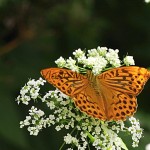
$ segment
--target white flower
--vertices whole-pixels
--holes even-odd
[[[47,106],[52,110],[55,109],[55,105],[54,101],[49,101],[51,102],[47,102]]]
[[[61,127],[59,126],[57,126],[55,127],[56,131],[60,131],[61,129]]]
[[[107,50],[107,47],[102,47],[98,46],[97,51],[98,52],[100,56],[105,56],[107,52],[108,48]]]
[[[30,86],[27,86],[25,85],[20,92],[20,93],[22,96],[26,94],[26,92],[27,94],[30,89]]]
[[[55,61],[55,63],[56,63],[58,67],[62,68],[65,67],[66,63],[65,59],[61,56],[60,58]]]
[[[36,86],[36,84],[35,79],[31,79],[33,80],[29,80],[27,83],[28,86]]]
[[[30,132],[30,136],[31,135],[37,136],[39,132],[39,130],[35,127],[29,127],[26,129]]]
[[[90,68],[92,68],[95,63],[95,58],[93,57],[88,57],[85,62],[84,66],[86,66]]]
[[[96,126],[95,129],[95,131],[97,135],[100,134],[101,128],[98,126]]]
[[[96,75],[100,74],[102,70],[106,67],[107,63],[108,63],[107,60],[100,56],[95,58],[95,62],[92,69],[92,72]]]
[[[36,87],[38,88],[31,88],[30,91],[31,97],[32,99],[36,99],[38,97],[40,88]]]
[[[66,134],[68,135],[64,136],[64,140],[66,144],[71,144],[72,143],[76,145],[78,145],[78,140],[74,137],[71,136],[71,134]]]
[[[43,80],[40,76],[39,80],[36,81],[37,85],[37,86],[44,85],[45,82],[46,84],[46,80]]]
[[[78,63],[83,64],[87,63],[86,62],[86,58],[87,59],[85,55],[82,56],[77,58]]]
[[[93,143],[93,146],[95,146],[99,145],[100,141],[100,139],[95,139]]]
[[[78,71],[78,66],[76,66],[76,60],[75,60],[70,57],[68,57],[70,58],[66,60],[66,64],[65,67],[71,69],[73,71],[79,72]]]
[[[145,150],[150,150],[150,143],[145,146]]]
[[[150,1],[150,0],[145,0],[145,3],[149,3]]]
[[[118,49],[114,50],[113,49],[109,49],[108,53],[106,54],[106,58],[111,65],[115,67],[117,67],[121,66],[121,62],[118,55],[119,50]]]
[[[85,56],[85,53],[79,48],[77,51],[76,49],[74,53],[73,51],[73,55],[77,58],[79,58]]]
[[[99,54],[97,50],[98,49],[90,49],[92,50],[88,50],[88,52],[87,56],[90,57],[95,57],[99,56]]]
[[[123,60],[125,65],[127,66],[131,65],[135,65],[135,63],[133,57],[134,56],[126,56]]]

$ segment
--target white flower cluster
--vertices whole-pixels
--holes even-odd
[[[64,138],[64,142],[69,146],[68,150],[73,150],[73,147],[77,147],[78,150],[84,150],[89,149],[90,142],[95,149],[100,150],[98,149],[105,150],[120,150],[122,149],[127,150],[126,146],[118,135],[119,132],[129,133],[132,137],[133,143],[132,147],[138,147],[139,140],[142,136],[142,130],[139,123],[135,118],[131,117],[129,120],[131,123],[131,127],[127,127],[123,121],[116,121],[118,122],[113,121],[107,122],[109,121],[102,121],[89,116],[79,110],[74,104],[71,98],[61,92],[57,89],[53,91],[48,92],[43,96],[39,93],[41,84],[43,86],[46,80],[40,79],[36,81],[35,80],[31,80],[21,89],[20,94],[17,98],[18,105],[21,101],[24,104],[28,105],[30,100],[40,99],[53,113],[47,117],[43,111],[38,109],[33,106],[31,108],[28,115],[25,120],[20,122],[20,128],[27,127],[27,129],[30,133],[30,135],[38,135],[39,131],[40,131],[44,128],[54,125],[57,132],[63,129],[69,130],[72,129],[72,132],[67,134]],[[134,61],[132,56],[126,56],[122,63],[119,59],[118,50],[108,49],[105,47],[99,47],[95,49],[88,50],[87,54],[80,49],[76,50],[73,54],[75,56],[75,60],[70,57],[66,60],[61,57],[55,63],[60,67],[65,67],[71,69],[75,71],[81,71],[85,69],[90,69],[96,74],[101,72],[108,68],[114,67],[118,67],[122,65],[134,65]]]
[[[29,111],[29,115],[28,117],[27,115],[25,120],[20,122],[20,128],[23,128],[24,126],[28,126],[27,130],[30,132],[30,135],[38,135],[39,131],[44,127],[46,127],[47,121],[48,120],[45,120],[43,116],[44,116],[44,112],[40,110],[37,110],[37,107],[36,109],[33,105]]]
[[[141,137],[142,131],[142,130],[139,125],[139,122],[134,118],[133,117],[129,119],[132,125],[131,127],[125,127],[125,125],[123,121],[111,122],[104,122],[98,119],[96,119],[86,115],[85,113],[80,112],[78,108],[76,108],[74,104],[70,98],[62,93],[62,92],[56,89],[55,91],[50,91],[42,98],[41,99],[42,102],[46,103],[50,110],[53,110],[53,114],[50,114],[46,119],[46,117],[43,111],[39,110],[33,106],[32,107],[29,111],[29,116],[27,116],[25,120],[20,122],[20,127],[22,128],[26,126],[27,126],[27,129],[30,133],[30,135],[38,135],[39,131],[40,131],[48,126],[55,125],[56,132],[57,131],[59,131],[63,129],[70,129],[74,130],[73,133],[78,132],[78,135],[72,136],[72,135],[68,133],[64,138],[64,142],[67,144],[73,145],[79,148],[77,149],[79,150],[83,150],[87,149],[89,142],[90,141],[95,149],[110,150],[108,149],[116,150],[127,149],[121,138],[118,137],[118,133],[121,132],[126,132],[130,131],[130,133],[132,136],[133,143],[133,147],[134,147],[138,146],[138,142]]]
[[[92,49],[87,51],[87,54],[83,51],[80,49],[79,49],[72,53],[75,57],[75,59],[73,59],[70,57],[66,60],[62,57],[61,57],[57,60],[55,62],[58,66],[59,67],[64,68],[62,67],[68,68],[74,71],[80,72],[81,71],[79,65],[82,65],[82,69],[85,68],[91,69],[92,71],[95,75],[100,74],[103,70],[104,72],[106,68],[119,67],[122,65],[127,65],[127,66],[131,65],[135,65],[134,64],[133,56],[126,56],[123,60],[123,64],[119,58],[118,54],[119,50],[117,48],[116,50],[105,48],[107,47],[97,47],[97,49]]]
[[[132,125],[132,126],[128,128],[128,131],[131,133],[133,142],[132,145],[132,147],[138,147],[139,141],[141,139],[143,131],[144,130],[140,128],[140,124],[138,120],[137,121],[134,117],[130,117],[129,119]]]
[[[28,105],[30,100],[33,99],[34,99],[34,100],[38,98],[39,95],[40,85],[45,85],[43,84],[47,81],[43,80],[40,76],[39,80],[35,81],[34,79],[28,81],[28,83],[23,87],[22,88],[20,91],[20,95],[16,98],[16,100],[18,103],[19,104],[21,102],[24,104]]]

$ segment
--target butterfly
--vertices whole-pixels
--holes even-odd
[[[89,69],[86,74],[81,74],[68,69],[58,68],[48,68],[41,71],[42,76],[51,84],[57,88],[65,94],[72,98],[76,106],[83,112],[95,118],[105,121],[111,121],[126,120],[126,118],[132,116],[136,112],[137,106],[137,101],[136,97],[142,90],[145,84],[150,77],[150,72],[145,68],[140,67],[136,66],[123,66],[125,67],[120,67],[108,70],[98,75],[94,75]]]

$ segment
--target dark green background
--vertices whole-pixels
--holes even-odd
[[[30,136],[27,130],[19,128],[19,121],[24,119],[28,113],[27,111],[31,106],[20,105],[18,106],[15,100],[19,93],[20,88],[27,82],[29,78],[33,78],[38,79],[40,76],[40,70],[46,67],[55,66],[54,61],[61,56],[68,58],[74,50],[79,48],[86,49],[96,48],[98,46],[106,46],[106,47],[120,50],[120,57],[123,58],[126,54],[133,55],[137,66],[150,67],[150,4],[145,4],[143,0],[69,0],[10,0],[0,0],[0,150],[53,150],[57,150],[62,143],[63,137],[66,134],[65,131],[59,132],[55,131],[53,127],[45,129],[36,137]],[[142,92],[138,97],[138,109],[135,116],[140,119],[141,125],[144,130],[144,136],[140,142],[139,147],[135,150],[143,150],[146,144],[150,143],[150,82],[148,82]],[[130,150],[131,140],[128,136],[125,139]]]

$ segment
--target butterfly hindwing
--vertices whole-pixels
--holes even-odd
[[[103,120],[107,120],[105,112],[104,107],[103,101],[101,96],[96,94],[96,92],[91,87],[89,83],[88,86],[83,90],[79,93],[75,95],[74,95],[73,99],[75,103],[76,106],[83,112],[84,112],[93,117],[96,118]]]
[[[121,120],[125,120],[127,116],[132,116],[135,112],[137,108],[137,103],[136,96],[131,95],[117,91],[109,89],[109,90],[108,94],[104,96],[104,101],[105,101],[107,105],[106,105],[107,107],[106,108],[107,120],[116,120],[114,121]]]

